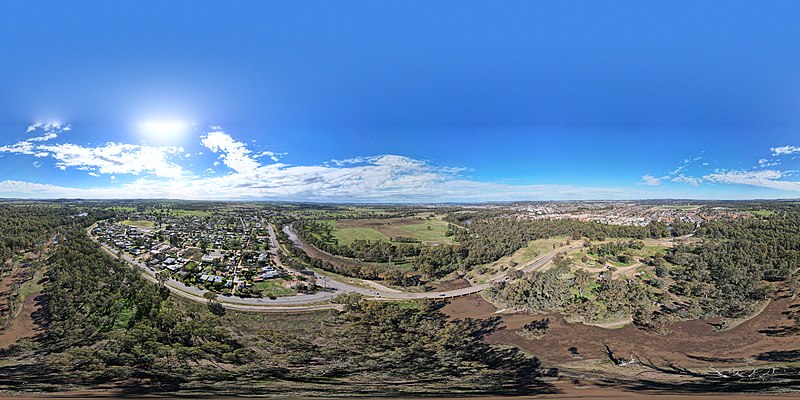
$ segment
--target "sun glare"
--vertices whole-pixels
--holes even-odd
[[[147,120],[139,123],[139,130],[147,140],[155,142],[160,142],[175,141],[182,138],[187,132],[190,125],[184,121],[178,120]]]

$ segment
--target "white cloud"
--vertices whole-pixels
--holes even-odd
[[[288,153],[278,153],[270,151],[264,151],[260,153],[259,153],[254,156],[254,158],[268,157],[274,161],[277,162],[279,161],[281,157],[285,156]]]
[[[12,153],[28,155],[33,155],[37,153],[35,145],[33,143],[26,141],[22,141],[11,145],[0,146],[0,153]]]
[[[207,148],[215,153],[221,153],[220,157],[225,165],[231,169],[239,173],[243,173],[257,168],[261,165],[250,156],[251,152],[244,143],[235,140],[228,134],[220,130],[214,130],[201,138],[201,143]]]
[[[33,142],[46,141],[57,138],[59,133],[72,130],[70,125],[63,125],[59,122],[43,123],[38,123],[38,122],[28,126],[25,133],[29,133],[38,131],[42,131],[44,135],[27,139],[26,141]]]
[[[781,147],[771,148],[772,154],[774,156],[787,155],[791,154],[800,153],[800,147],[796,146],[783,146]]]
[[[150,146],[114,143],[108,143],[102,146],[94,147],[87,147],[71,144],[44,145],[37,148],[48,153],[57,160],[56,165],[63,169],[73,167],[81,170],[94,171],[101,174],[133,174],[150,173],[160,177],[175,178],[180,177],[183,173],[182,168],[178,165],[168,161],[168,157],[183,152],[180,147],[154,147]]]
[[[59,133],[69,129],[65,129],[69,127],[63,127],[57,123],[52,123],[46,124],[36,123],[27,127],[26,132],[27,133],[35,132],[40,130],[44,131],[44,135],[29,138],[10,145],[5,145],[0,147],[0,153],[13,153],[29,155],[34,155],[38,157],[43,157],[47,155],[44,152],[36,151],[37,146],[36,142],[42,142],[51,140],[57,138]]]
[[[713,182],[732,184],[738,184],[756,186],[777,189],[795,191],[800,191],[800,182],[794,181],[780,180],[790,175],[786,172],[775,170],[761,170],[757,171],[729,171],[717,172],[703,176],[703,179]]]
[[[552,184],[519,185],[471,180],[462,176],[463,168],[439,166],[428,161],[397,155],[364,156],[343,160],[333,160],[322,165],[289,165],[278,162],[261,166],[257,157],[279,157],[280,153],[263,152],[255,154],[244,144],[221,130],[215,130],[200,137],[201,144],[210,150],[220,161],[214,161],[214,167],[223,163],[232,171],[224,175],[201,169],[196,176],[176,163],[185,159],[186,150],[179,147],[156,147],[140,144],[109,143],[91,148],[69,143],[48,145],[24,142],[4,147],[11,153],[35,155],[42,154],[55,160],[55,166],[63,171],[73,167],[93,176],[109,174],[111,183],[101,187],[77,188],[17,181],[0,182],[0,195],[15,197],[147,198],[208,199],[260,199],[326,201],[400,202],[417,201],[476,201],[640,198],[665,195],[648,191]],[[136,181],[116,181],[119,174],[140,175]],[[658,182],[662,179],[646,175],[642,181]]]
[[[779,165],[780,161],[776,159],[771,159],[773,160],[767,159],[759,159],[758,161],[759,167],[764,168]]]
[[[56,166],[63,171],[69,168],[95,172],[102,174],[130,174],[151,173],[157,176],[174,178],[182,175],[181,167],[166,160],[170,156],[182,152],[183,148],[175,147],[155,147],[140,145],[109,143],[96,147],[88,147],[72,144],[55,144],[49,145],[32,143],[30,139],[13,144],[0,147],[0,153],[13,153],[25,155],[33,155],[38,158],[51,157],[56,160]]]
[[[45,135],[37,137],[33,137],[26,140],[29,142],[39,142],[46,141],[57,138],[58,136],[56,133],[52,132],[48,133],[45,134]]]
[[[661,179],[650,175],[642,175],[640,184],[650,186],[657,186],[661,184]]]
[[[693,186],[697,186],[702,182],[702,178],[698,178],[687,176],[681,174],[681,175],[672,178],[671,181],[679,183],[685,183]]]
[[[676,169],[671,172],[670,171],[670,175],[676,175],[687,168],[690,164],[692,160],[688,159],[684,159],[684,160]]]

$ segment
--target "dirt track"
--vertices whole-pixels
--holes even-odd
[[[21,339],[32,337],[39,333],[41,328],[35,323],[33,315],[40,308],[35,299],[36,296],[29,296],[26,299],[18,316],[11,323],[8,329],[0,331],[0,349],[7,348]]]

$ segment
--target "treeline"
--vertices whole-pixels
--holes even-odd
[[[326,255],[320,254],[316,257],[312,257],[293,243],[285,232],[278,230],[276,232],[279,242],[283,243],[289,252],[288,256],[280,253],[281,262],[297,270],[301,270],[307,267],[316,268],[343,275],[364,279],[376,280],[391,269],[388,265],[371,264],[355,260],[337,259],[333,262],[326,260]]]
[[[791,212],[784,212],[767,219],[754,218],[728,221],[712,221],[704,223],[698,231],[698,236],[705,238],[702,244],[677,246],[669,251],[665,257],[667,261],[677,266],[671,274],[676,283],[669,289],[677,294],[693,298],[699,316],[715,316],[736,317],[748,314],[756,301],[762,300],[773,293],[773,286],[767,283],[797,279],[800,262],[800,212],[796,210]]]
[[[353,258],[368,262],[388,262],[418,255],[418,247],[402,240],[392,240],[397,243],[378,240],[373,241],[363,240],[356,240],[347,245],[341,244],[334,238],[333,232],[334,228],[328,223],[311,220],[296,221],[292,226],[305,242],[313,245],[319,249],[329,253],[344,257]]]

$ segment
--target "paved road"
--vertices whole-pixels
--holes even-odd
[[[218,296],[218,301],[227,308],[240,311],[261,312],[275,312],[306,311],[342,308],[337,304],[327,303],[338,294],[355,292],[376,299],[400,300],[405,299],[442,299],[463,296],[483,291],[494,283],[508,279],[508,273],[497,276],[485,283],[464,288],[445,291],[417,293],[413,292],[404,292],[388,288],[381,289],[381,284],[369,288],[351,284],[337,280],[323,274],[315,272],[317,283],[327,289],[311,294],[300,294],[293,296],[270,299],[264,298],[243,298],[235,296]],[[171,278],[165,282],[165,286],[174,294],[186,299],[202,303],[208,302],[203,296],[208,291],[194,286],[190,286]],[[548,265],[558,252],[580,247],[580,244],[559,248],[517,269],[527,273]],[[123,252],[121,259],[141,269],[145,278],[154,283],[158,283],[155,272],[140,261]],[[278,266],[281,266],[278,254],[280,247],[274,229],[270,223],[268,230],[273,251],[273,258]],[[302,242],[290,228],[286,227],[284,231],[289,235],[290,239],[304,251],[309,252],[308,244]],[[104,251],[115,257],[120,257],[111,247],[98,241],[90,232],[94,229],[94,225],[87,230],[90,237],[102,246]]]
[[[508,279],[510,271],[497,276],[484,283],[464,288],[445,291],[429,292],[418,293],[414,292],[404,292],[391,289],[385,290],[372,290],[357,286],[342,284],[354,291],[383,299],[401,299],[448,298],[464,296],[482,291],[486,289],[496,282],[504,281]],[[582,242],[580,243],[558,248],[516,269],[526,273],[540,269],[550,263],[557,253],[582,247]],[[295,245],[312,257],[314,257],[314,252],[319,252],[324,253],[332,258],[329,262],[334,261],[336,257],[317,248],[312,249],[310,244],[303,242],[293,230],[287,225],[284,230]]]
[[[235,296],[218,296],[218,301],[228,308],[234,310],[245,311],[268,312],[304,311],[341,308],[339,304],[324,304],[338,293],[322,291],[312,294],[287,297],[279,297],[273,300],[265,298],[243,298]],[[207,301],[203,296],[207,291],[194,286],[189,286],[174,279],[168,279],[164,284],[172,293],[183,298],[197,302],[206,303]],[[151,282],[158,284],[155,272],[143,263],[127,254],[123,253],[122,259],[130,264],[138,267],[142,270],[144,278]],[[98,241],[93,235],[89,234],[90,238],[100,244],[102,249],[111,255],[118,258],[118,254],[109,246]],[[94,225],[87,230],[92,231]]]

